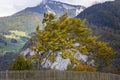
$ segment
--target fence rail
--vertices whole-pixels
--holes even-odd
[[[109,73],[105,73],[91,72],[84,72],[68,71],[1,71],[0,74],[0,80],[120,80],[120,75],[113,74]]]

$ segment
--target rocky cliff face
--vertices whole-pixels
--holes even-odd
[[[53,62],[52,62],[49,60],[48,59],[44,65],[42,64],[41,64],[43,68],[47,69],[52,68],[50,69],[62,70],[66,70],[69,63],[70,64],[71,63],[69,57],[68,59],[64,59],[60,56],[61,52],[57,52],[55,56],[55,60],[57,61]],[[86,62],[87,58],[88,57],[84,55],[79,52],[78,52],[73,55],[77,58],[76,59]],[[24,54],[23,55],[28,57],[29,56],[35,55],[34,54],[34,52],[29,49],[31,48],[27,48],[23,50],[20,54]],[[91,64],[93,64],[92,61]],[[45,59],[44,58],[44,60],[45,60]]]

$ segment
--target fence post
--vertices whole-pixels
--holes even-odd
[[[8,80],[8,69],[6,72],[6,80]]]
[[[24,76],[24,80],[28,79],[27,78],[26,73],[27,75],[27,71],[25,70]]]

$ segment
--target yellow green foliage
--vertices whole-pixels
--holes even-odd
[[[80,65],[75,65],[77,66],[73,69],[76,71],[89,71],[93,72],[96,71],[96,68],[89,65],[78,64]]]
[[[52,55],[50,55],[49,60],[53,62],[55,61],[55,57]]]
[[[32,43],[33,44],[32,49],[37,55],[37,57],[35,58],[39,59],[40,64],[43,60],[43,59],[47,59],[45,61],[48,59],[54,61],[55,61],[53,57],[55,57],[55,54],[59,53],[57,52],[62,52],[61,56],[66,59],[67,58],[69,58],[71,62],[72,66],[72,67],[76,66],[76,70],[93,70],[91,66],[86,65],[82,66],[84,65],[75,66],[77,65],[84,62],[77,60],[74,56],[74,54],[79,51],[80,52],[84,55],[88,56],[88,58],[89,60],[86,61],[93,60],[94,60],[96,64],[96,68],[98,66],[99,62],[99,60],[104,60],[104,63],[107,64],[110,62],[110,58],[114,55],[114,50],[113,52],[112,48],[108,47],[108,44],[105,42],[100,42],[98,41],[98,37],[94,36],[92,36],[92,32],[91,29],[87,28],[84,26],[85,20],[81,20],[76,18],[69,18],[66,12],[63,16],[60,16],[57,20],[53,14],[45,13],[44,16],[43,22],[44,26],[44,30],[40,30],[38,25],[37,29],[36,27],[36,31],[35,34],[36,38],[32,38],[30,39]],[[80,44],[77,46],[74,44],[76,43]]]
[[[27,36],[27,34],[25,32],[16,30],[9,30],[10,34],[8,35],[3,35],[7,38],[13,38],[18,39],[22,36]]]

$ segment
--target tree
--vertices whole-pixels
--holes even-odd
[[[84,65],[90,66],[89,63],[90,62],[94,60],[95,66],[97,67],[101,66],[99,64],[100,61],[98,60],[102,60],[107,67],[108,63],[109,65],[110,59],[114,54],[114,52],[111,47],[108,47],[108,43],[104,42],[102,42],[98,41],[98,37],[94,36],[92,36],[92,32],[89,28],[85,27],[84,26],[85,20],[81,20],[76,18],[69,18],[67,14],[68,13],[66,13],[58,18],[57,20],[54,15],[49,13],[45,13],[44,16],[43,23],[45,26],[44,25],[44,30],[40,30],[38,25],[37,29],[36,27],[36,31],[35,34],[36,38],[32,38],[30,39],[32,43],[33,44],[32,49],[35,53],[37,59],[39,63],[38,67],[40,70],[42,66],[40,66],[45,64],[47,60],[51,60],[53,63],[55,60],[55,54],[57,54],[57,52],[62,52],[62,54],[60,54],[62,58],[69,58],[71,62],[71,69],[75,69],[75,66],[81,65],[86,66]],[[88,57],[87,61],[85,62],[78,60],[74,57],[74,54],[78,51],[84,55],[87,55]],[[75,45],[76,43],[80,45]]]
[[[19,55],[16,59],[12,65],[9,69],[10,70],[32,70],[33,68],[33,66],[31,62],[27,60],[26,61],[23,55]]]

